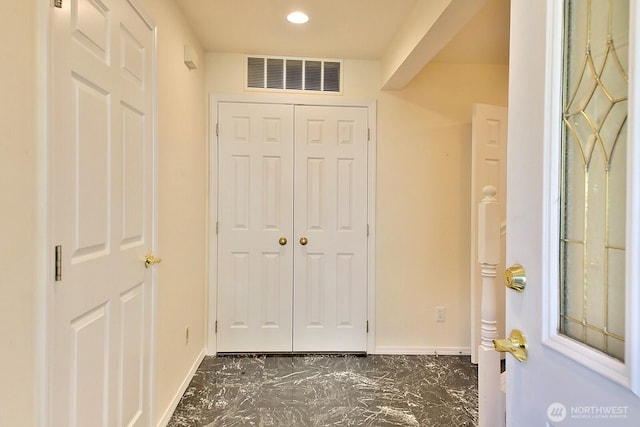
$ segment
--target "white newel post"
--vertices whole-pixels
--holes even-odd
[[[483,198],[479,205],[478,216],[478,261],[481,265],[482,283],[481,316],[481,343],[478,347],[478,385],[479,427],[501,427],[505,425],[505,419],[503,398],[500,386],[500,353],[494,350],[492,340],[498,337],[496,325],[496,267],[500,261],[500,210],[496,195],[496,187],[486,185],[483,189]]]

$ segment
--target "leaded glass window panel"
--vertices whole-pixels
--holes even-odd
[[[628,72],[629,0],[565,0],[563,108],[560,268],[560,333],[618,359],[624,361],[625,320],[625,235]]]

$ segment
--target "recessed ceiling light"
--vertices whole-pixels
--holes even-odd
[[[287,16],[287,20],[292,23],[299,24],[303,24],[309,21],[309,16],[304,13],[300,11],[296,11],[291,13]]]

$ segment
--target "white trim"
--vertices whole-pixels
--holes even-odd
[[[217,188],[212,181],[211,175],[217,176],[209,171],[216,172],[217,164],[212,162],[213,156],[212,147],[217,147],[216,141],[212,140],[212,136],[215,136],[215,125],[212,129],[212,122],[210,119],[205,123],[207,135],[205,146],[205,174],[209,174],[205,182],[205,237],[204,258],[205,296],[203,301],[204,319],[204,350],[207,355],[211,354],[209,344],[210,340],[209,335],[211,331],[209,319],[216,317],[214,312],[214,317],[210,311],[212,294],[210,286],[212,274],[217,274],[216,265],[210,262],[212,252],[215,252],[217,258],[217,240],[215,247],[211,245],[215,238],[215,221],[212,228],[211,222],[214,202],[212,203],[210,196],[212,188]]]
[[[637,0],[630,0],[629,56],[629,80],[628,129],[628,160],[626,230],[627,234],[626,273],[626,312],[626,321],[625,326],[627,339],[625,348],[626,374],[629,380],[629,386],[632,392],[640,397],[640,314],[637,309],[640,305],[640,257],[640,222],[638,218],[640,211],[640,148],[638,144],[640,137],[640,67],[638,67],[639,58],[636,51],[640,46],[640,32],[637,27],[640,17],[640,8]]]
[[[368,162],[367,167],[368,189],[368,224],[369,234],[367,242],[368,246],[368,286],[367,295],[368,311],[367,315],[368,321],[367,352],[370,353],[374,351],[376,343],[376,297],[375,293],[376,287],[376,215],[375,217],[376,209],[377,144],[377,116],[376,101],[371,101],[368,106],[370,139],[368,149]]]
[[[360,99],[326,99],[308,96],[276,96],[245,94],[210,94],[210,118],[218,116],[213,114],[217,112],[217,104],[221,102],[244,103],[290,104],[298,106],[333,106],[360,107],[369,108],[373,103],[375,106],[375,101]],[[214,127],[211,131],[216,131]]]
[[[152,97],[152,164],[152,186],[153,190],[152,199],[152,236],[151,247],[153,253],[158,253],[159,231],[159,165],[158,132],[158,28],[139,2],[139,0],[135,0],[132,5],[152,31],[152,46],[151,50],[152,60],[151,81]],[[156,395],[157,377],[156,373],[157,345],[157,331],[158,295],[157,288],[159,269],[152,269],[150,280],[150,299],[151,307],[149,357],[149,365],[147,369],[148,404],[147,425],[151,426],[154,422],[156,411]]]
[[[222,102],[235,102],[303,105],[318,106],[340,106],[363,107],[368,109],[368,124],[370,132],[370,139],[368,147],[368,163],[367,167],[368,181],[368,199],[367,214],[369,229],[368,246],[367,250],[368,256],[367,313],[369,325],[367,340],[367,353],[375,353],[375,276],[376,266],[375,257],[376,235],[375,209],[376,203],[377,119],[376,101],[366,100],[343,100],[330,99],[325,100],[305,97],[285,98],[277,98],[246,95],[229,95],[209,94],[209,174],[208,205],[209,209],[208,224],[208,263],[209,268],[208,281],[208,299],[207,344],[206,349],[208,355],[215,355],[217,351],[214,323],[217,316],[217,245],[216,224],[218,216],[217,201],[218,197],[217,192],[218,175],[217,164],[217,145],[216,125],[218,121],[218,104]]]
[[[171,402],[156,425],[156,426],[161,427],[167,426],[181,399],[188,387],[192,379],[196,373],[198,368],[204,359],[205,355],[205,349],[202,349],[194,363],[177,391],[174,396]]]
[[[207,322],[205,326],[207,341],[206,345],[207,355],[215,355],[217,352],[217,346],[216,333],[214,323],[217,318],[217,259],[218,255],[217,244],[217,221],[218,215],[217,204],[218,196],[217,192],[218,172],[218,164],[217,160],[218,156],[216,131],[218,118],[217,110],[218,100],[215,96],[210,95],[209,100],[208,143],[208,184],[207,195],[208,217],[207,225],[208,229],[207,250],[208,258],[205,264],[208,269],[208,283],[207,287],[208,297]]]
[[[625,363],[558,333],[559,311],[559,262],[560,210],[561,154],[558,148],[561,141],[561,123],[556,119],[562,115],[561,98],[557,95],[562,93],[563,2],[548,2],[547,19],[551,34],[547,42],[545,112],[545,124],[543,182],[543,242],[542,273],[543,281],[542,344],[551,349],[612,381],[632,390],[637,395],[640,391],[640,344],[636,338],[640,330],[640,315],[636,309],[640,301],[640,291],[638,284],[640,266],[636,261],[640,255],[640,232],[636,214],[640,211],[640,150],[636,144],[628,143],[627,230],[626,277],[626,348]],[[640,94],[635,84],[634,49],[639,39],[634,25],[638,15],[636,0],[631,0],[632,16],[630,30],[630,81],[629,96],[628,141],[638,141],[635,125],[640,119],[640,113],[633,102]]]
[[[376,348],[375,354],[382,355],[448,355],[446,356],[455,355],[471,356],[471,347],[403,347],[381,346]]]
[[[53,275],[51,262],[53,258],[52,229],[52,217],[50,207],[51,181],[51,159],[49,153],[50,142],[49,115],[51,104],[49,89],[51,85],[50,70],[50,57],[51,51],[49,47],[51,29],[50,4],[46,2],[38,2],[36,8],[36,67],[35,76],[37,83],[36,95],[37,103],[36,121],[39,125],[34,135],[36,140],[35,146],[37,167],[36,172],[36,217],[37,235],[35,261],[36,268],[35,298],[36,302],[35,327],[35,381],[34,406],[36,410],[34,421],[36,425],[48,426],[50,417],[49,401],[50,397],[50,381],[52,370],[50,343],[52,324],[51,302],[53,295],[53,288],[51,282]]]
[[[559,246],[558,248],[560,214],[559,210],[560,192],[560,170],[561,164],[560,151],[554,148],[560,146],[561,140],[561,124],[553,118],[561,117],[562,109],[561,103],[562,71],[563,8],[562,2],[550,2],[547,11],[547,27],[551,29],[546,48],[546,77],[545,112],[549,112],[544,119],[545,124],[543,145],[544,149],[543,158],[542,219],[544,232],[542,237],[543,241],[542,246],[544,252],[541,257],[542,265],[542,276],[545,284],[542,288],[542,297],[544,302],[542,306],[542,334],[541,341],[544,345],[549,338],[557,335],[559,310],[558,311],[559,291],[558,271],[559,267]]]
[[[560,353],[587,368],[625,387],[629,388],[629,379],[626,373],[625,364],[616,359],[594,349],[586,345],[559,334],[555,334],[544,341],[543,345]]]

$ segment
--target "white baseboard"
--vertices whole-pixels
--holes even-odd
[[[403,347],[381,346],[377,346],[374,354],[387,355],[471,355],[471,347]]]
[[[165,411],[162,417],[158,423],[156,427],[166,427],[168,424],[171,418],[190,382],[204,358],[206,349],[203,348],[191,368],[169,406]]]

